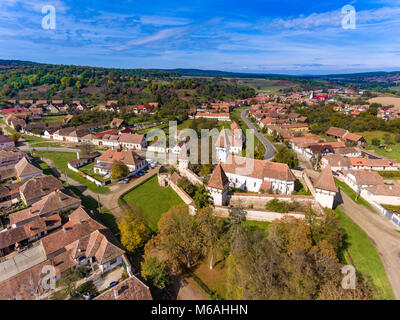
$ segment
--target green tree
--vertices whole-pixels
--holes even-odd
[[[119,179],[123,177],[126,177],[129,173],[130,172],[128,167],[127,166],[127,165],[120,161],[114,161],[114,162],[111,169],[111,178],[114,179]]]
[[[145,224],[140,212],[129,207],[124,213],[118,225],[121,235],[121,242],[128,252],[135,252],[135,250],[143,246],[145,242],[149,235],[149,231]]]
[[[198,262],[202,254],[202,249],[201,237],[194,217],[190,215],[186,206],[177,206],[172,208],[166,213],[163,214],[158,224],[158,233],[155,240],[159,248],[163,250],[168,258],[168,262],[173,266],[180,269],[183,266],[190,268]]]
[[[154,257],[147,257],[141,264],[141,273],[144,279],[150,282],[152,286],[158,289],[162,290],[166,288],[170,281],[169,276],[167,265],[165,262],[160,262]]]
[[[378,138],[373,138],[371,142],[372,142],[372,145],[379,146],[380,144],[380,139]]]
[[[11,139],[15,142],[13,143],[17,143],[21,137],[21,134],[17,132],[14,133],[10,135],[10,139]]]
[[[206,189],[204,185],[200,185],[202,186],[198,187],[194,195],[193,199],[195,203],[196,208],[199,209],[206,207],[212,204],[212,199],[210,195],[208,190]]]
[[[209,256],[209,267],[211,271],[213,269],[215,257],[219,248],[221,248],[221,243],[223,240],[222,236],[223,234],[223,223],[222,219],[220,219],[213,215],[213,211],[211,207],[207,207],[198,211],[196,215],[196,219],[199,230],[203,238],[202,243],[204,243],[203,250],[204,248],[204,254]]]
[[[273,160],[274,162],[285,163],[291,168],[298,166],[299,161],[296,154],[293,150],[289,149],[285,146],[277,146],[277,152]]]

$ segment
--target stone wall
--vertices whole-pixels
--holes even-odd
[[[266,204],[273,199],[277,199],[281,201],[296,201],[302,203],[310,204],[312,205],[316,203],[316,202],[313,196],[291,195],[283,195],[267,194],[245,193],[236,193],[228,195],[228,202],[230,206],[236,207],[240,206],[246,208],[264,209]]]
[[[272,212],[265,210],[249,209],[245,209],[246,213],[247,213],[246,218],[247,220],[262,221],[266,221],[271,222],[277,219],[280,219],[286,216],[291,216],[299,219],[303,219],[305,218],[304,214],[300,213],[280,213]],[[224,217],[228,217],[230,208],[229,207],[215,206],[215,213],[217,216]]]
[[[199,177],[194,173],[191,170],[187,169],[183,169],[185,170],[180,170],[180,174],[185,177],[193,184],[197,186],[199,186],[203,184],[202,179]]]
[[[176,184],[170,180],[169,179],[169,184],[171,187],[188,207],[189,207],[189,213],[193,215],[194,215],[196,211],[193,199],[181,188]]]

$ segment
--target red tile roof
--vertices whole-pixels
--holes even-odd
[[[208,182],[208,186],[212,188],[221,189],[225,189],[229,183],[229,180],[224,171],[221,165],[222,164],[218,164],[214,170]]]
[[[147,286],[137,278],[133,276],[121,282],[112,288],[100,295],[94,298],[94,300],[152,300],[151,292]]]
[[[331,168],[328,164],[323,170],[317,178],[314,183],[314,187],[319,189],[331,191],[336,192],[338,192],[338,189],[334,180],[334,179]]]

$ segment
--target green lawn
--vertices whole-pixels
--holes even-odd
[[[184,204],[184,203],[171,187],[165,188],[159,186],[157,176],[155,176],[123,196],[123,200],[130,204],[134,204],[142,210],[147,221],[149,227],[153,232],[157,232],[158,222],[162,214],[168,211],[173,206]]]
[[[51,142],[49,139],[46,143],[46,141],[40,142],[30,143],[30,147],[34,148],[38,148],[40,147],[44,148],[47,147],[52,148],[50,147],[57,148],[70,148],[72,147],[65,146],[59,142]]]
[[[398,160],[396,161],[400,162],[400,143],[398,143],[387,145],[387,149],[381,149],[377,146],[372,145],[372,139],[376,138],[380,139],[380,143],[386,145],[386,144],[383,139],[385,132],[381,131],[368,131],[366,132],[360,132],[356,134],[362,135],[365,139],[366,139],[368,144],[365,148],[368,149],[374,150],[376,153],[391,159]],[[388,134],[391,136],[392,140],[394,140],[395,136],[394,134]]]
[[[110,191],[108,187],[98,187],[95,183],[91,182],[72,170],[68,169],[67,165],[69,161],[76,159],[76,154],[72,152],[63,152],[41,151],[35,151],[34,156],[38,157],[51,159],[57,168],[63,173],[67,172],[68,177],[76,181],[85,186],[92,191],[98,193],[107,193]]]
[[[42,120],[47,123],[56,122],[63,122],[63,121],[65,117],[66,116],[44,116],[46,117],[42,117]]]
[[[101,175],[95,173],[93,169],[93,168],[96,163],[97,162],[91,162],[93,163],[89,163],[89,164],[79,168],[79,170],[92,177],[100,181],[106,180],[105,179],[105,177]]]
[[[381,261],[377,250],[365,232],[345,214],[337,208],[335,210],[338,215],[345,233],[345,246],[353,262],[355,267],[361,274],[365,274],[370,276],[373,282],[380,292],[375,297],[376,299],[383,300],[390,300],[394,299],[394,295],[383,265]],[[346,259],[343,263],[351,264],[351,262]]]
[[[23,134],[22,136],[22,140],[23,139],[30,144],[33,143],[38,143],[48,141],[50,140],[42,138],[35,136],[34,136]]]

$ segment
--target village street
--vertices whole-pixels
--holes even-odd
[[[261,134],[254,125],[247,117],[247,113],[249,109],[246,109],[241,112],[241,118],[246,124],[249,128],[254,130],[254,132],[255,136],[259,139],[264,146],[266,151],[264,155],[264,160],[270,160],[274,157],[275,149],[275,148],[272,143]]]

